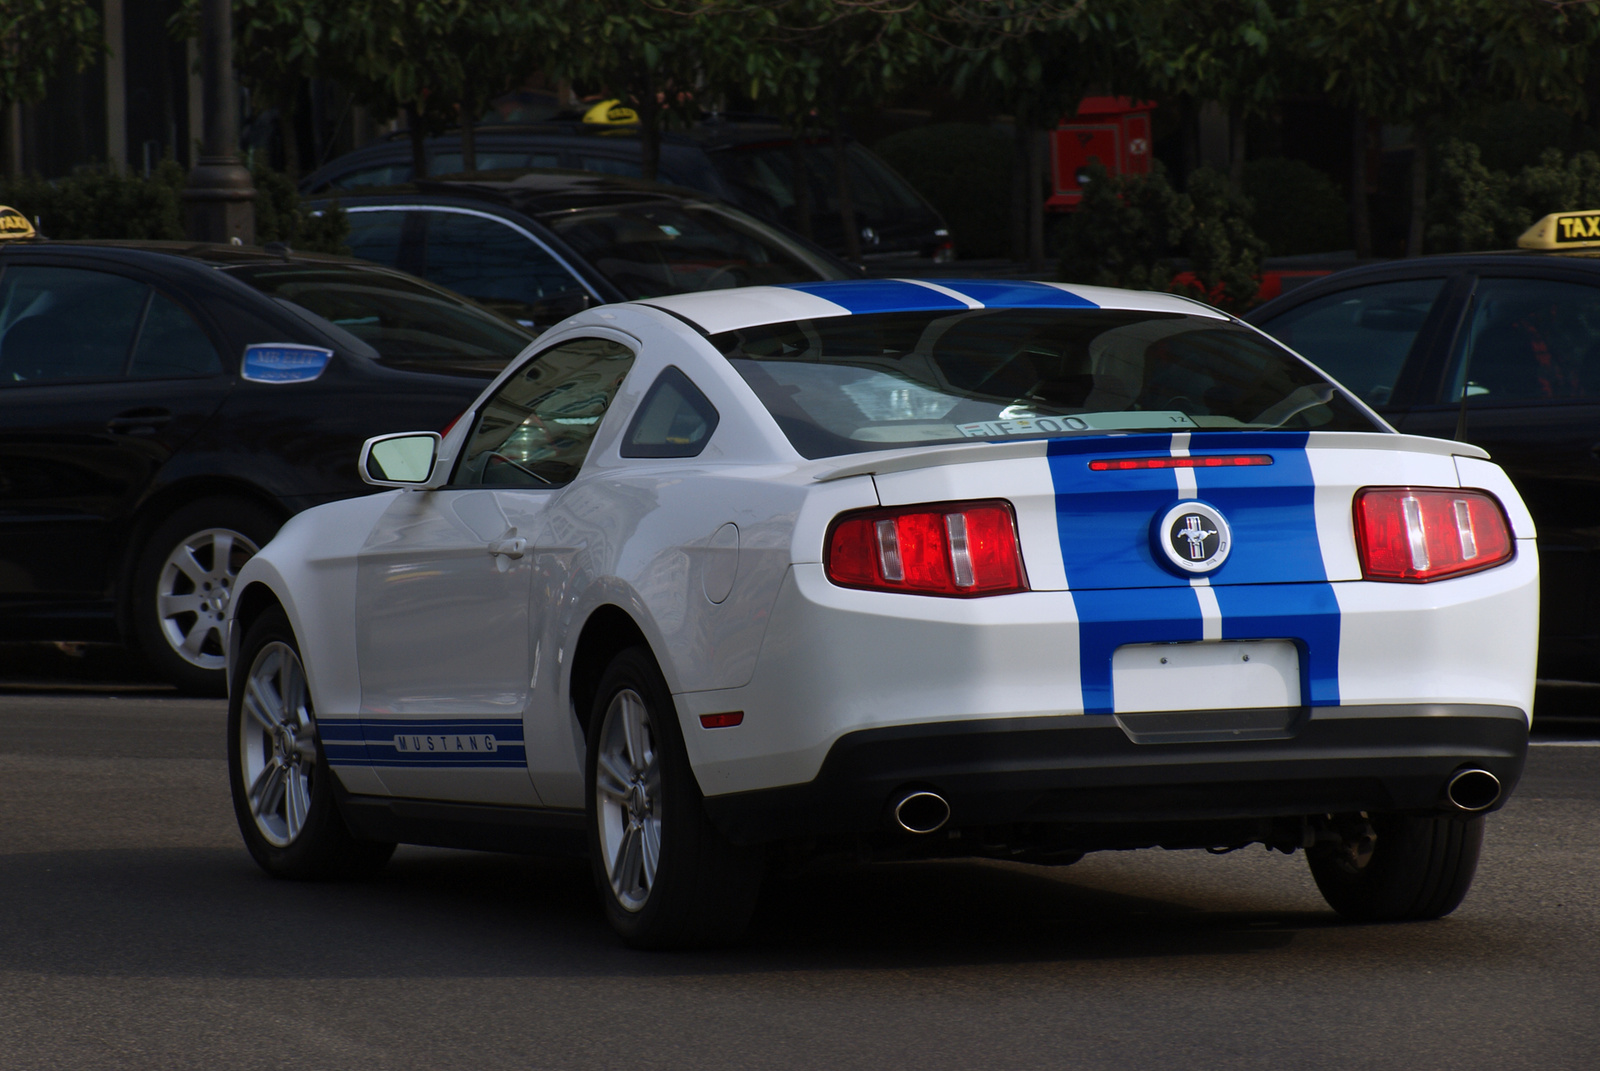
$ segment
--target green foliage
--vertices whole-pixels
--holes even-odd
[[[1305,78],[1305,66],[1291,60],[1293,40],[1298,31],[1302,0],[1171,0],[1142,5],[1136,35],[1142,68],[1153,91],[1164,99],[1175,96],[1218,101],[1239,115],[1259,115],[1273,108],[1287,91]]]
[[[1185,293],[1229,309],[1244,309],[1255,297],[1264,245],[1249,226],[1250,203],[1232,190],[1225,176],[1208,168],[1195,170],[1181,193],[1172,187],[1159,163],[1149,175],[1110,176],[1097,161],[1089,165],[1090,178],[1083,200],[1063,232],[1061,274],[1064,281]],[[1178,258],[1186,258],[1193,281],[1178,278]]]
[[[99,17],[89,0],[0,0],[0,110],[16,103],[35,103],[44,97],[49,78],[66,68],[81,71],[106,50]]]
[[[1442,133],[1476,145],[1480,151],[1482,163],[1492,170],[1511,172],[1536,164],[1546,149],[1557,148],[1567,155],[1587,149],[1600,149],[1600,134],[1589,124],[1576,122],[1572,115],[1554,106],[1513,100],[1497,103],[1461,117]]]
[[[294,250],[349,255],[350,250],[346,243],[350,229],[347,215],[335,202],[326,212],[314,216],[303,209],[294,183],[286,174],[260,165],[251,171],[256,191],[256,242],[262,245],[272,242],[282,242]]]
[[[1302,161],[1277,157],[1251,161],[1244,166],[1243,191],[1255,208],[1251,217],[1253,229],[1266,245],[1269,255],[1281,256],[1325,252],[1350,248],[1351,242],[1345,198],[1339,186],[1324,172]]]
[[[0,203],[11,205],[38,223],[40,234],[56,239],[149,240],[175,240],[184,238],[180,193],[185,179],[183,168],[168,158],[148,177],[99,167],[83,169],[55,182],[47,182],[35,176],[0,182]]]
[[[1435,251],[1448,252],[1512,248],[1521,234],[1538,219],[1553,212],[1600,208],[1600,154],[1587,150],[1566,157],[1559,149],[1547,149],[1538,162],[1513,174],[1485,167],[1477,145],[1460,141],[1447,142],[1440,155],[1438,190],[1433,206],[1433,222],[1428,231],[1429,246]]]
[[[182,240],[186,237],[181,196],[188,177],[183,167],[167,157],[147,176],[98,167],[82,169],[63,179],[47,181],[35,175],[0,181],[0,203],[14,207],[31,219],[37,219],[40,234],[53,239],[124,240]],[[299,250],[347,254],[348,219],[336,205],[321,217],[311,217],[302,210],[294,184],[283,174],[261,166],[253,172],[257,192],[257,243],[282,241]]]
[[[875,151],[922,192],[947,221],[958,253],[965,257],[1001,257],[1007,255],[1012,169],[1011,138],[981,124],[949,123],[914,128],[887,137],[874,146]]]

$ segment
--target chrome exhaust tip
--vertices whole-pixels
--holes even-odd
[[[904,831],[914,834],[929,834],[937,831],[947,823],[951,814],[949,805],[943,797],[931,791],[919,790],[908,793],[897,802],[893,809],[894,822]]]
[[[1500,799],[1502,786],[1498,778],[1487,770],[1473,768],[1457,771],[1446,784],[1445,795],[1449,802],[1459,810],[1470,813],[1482,811],[1494,805]]]

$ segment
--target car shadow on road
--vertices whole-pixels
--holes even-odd
[[[735,974],[827,969],[882,970],[1162,956],[1243,956],[1284,948],[1306,932],[1342,926],[1329,912],[1286,909],[1271,896],[1225,896],[1216,912],[1136,890],[1137,878],[1103,871],[1093,883],[1077,883],[1067,872],[965,861],[814,867],[770,884],[746,939],[731,948],[696,953],[646,954],[625,949],[607,929],[584,862],[406,848],[378,878],[363,882],[296,883],[276,880],[259,873],[241,848],[45,852],[0,856],[0,970],[96,976],[324,978],[331,977],[632,977]],[[1481,955],[1484,935],[1473,928],[1472,946]],[[286,941],[294,954],[274,952]]]

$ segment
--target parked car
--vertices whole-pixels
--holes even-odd
[[[541,338],[450,430],[373,438],[359,460],[368,481],[395,490],[302,512],[245,566],[231,611],[228,752],[236,815],[249,852],[271,874],[310,877],[380,868],[398,842],[512,850],[586,845],[609,921],[628,942],[647,947],[733,937],[748,919],[768,848],[841,850],[885,858],[973,856],[1062,865],[1092,850],[1142,847],[1303,850],[1329,904],[1354,920],[1439,918],[1462,901],[1476,867],[1485,818],[1516,785],[1525,757],[1536,642],[1537,556],[1528,514],[1506,476],[1473,445],[1396,434],[1320,371],[1252,328],[1178,296],[1039,283],[863,280],[683,294],[587,310]]]
[[[663,135],[658,173],[659,181],[708,193],[761,218],[809,236],[839,256],[846,251],[832,143],[824,138],[797,139],[782,127],[768,123],[715,121]],[[882,159],[854,141],[846,141],[849,186],[863,259],[870,262],[917,259],[943,263],[956,257],[948,229],[936,210]],[[478,127],[475,140],[477,169],[566,168],[641,179],[641,148],[636,128],[573,121],[529,125],[491,124]],[[308,176],[300,185],[303,195],[324,195],[406,183],[414,180],[410,142],[401,137],[372,144],[336,159]],[[464,170],[458,133],[427,140],[429,176],[449,176]],[[801,215],[804,199],[809,198],[809,231]]]
[[[238,569],[294,512],[368,490],[352,461],[362,440],[387,430],[446,426],[533,336],[520,327],[447,291],[393,271],[349,259],[187,243],[29,242],[0,246],[0,636],[7,640],[131,643],[158,673],[189,692],[221,694],[225,685],[222,624]]]
[[[354,255],[400,269],[462,293],[530,327],[544,328],[589,305],[707,289],[850,278],[856,273],[825,250],[698,192],[587,172],[523,170],[482,174],[470,180],[436,180],[393,191],[340,198],[350,222],[348,244]],[[331,202],[313,199],[311,209],[324,210]]]
[[[1600,682],[1600,259],[1523,251],[1425,257],[1351,269],[1305,285],[1249,313],[1246,318],[1320,366],[1404,432],[1459,440],[1485,449],[1512,478],[1539,528],[1542,575],[1539,675],[1542,681]]]

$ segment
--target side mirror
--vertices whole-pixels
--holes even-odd
[[[241,367],[241,379],[256,383],[279,384],[309,382],[319,378],[333,356],[333,350],[292,343],[265,343],[246,346]]]
[[[441,436],[434,432],[392,434],[371,438],[364,444],[359,463],[360,474],[366,483],[381,487],[421,487],[429,484],[437,459]]]

